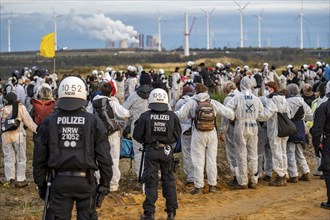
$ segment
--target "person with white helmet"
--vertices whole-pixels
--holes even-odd
[[[222,115],[230,120],[234,120],[234,113],[230,108],[226,107],[217,101],[210,98],[208,92],[208,88],[204,85],[198,83],[195,88],[196,94],[183,106],[176,113],[181,121],[185,120],[188,116],[194,119],[194,123],[192,123],[191,155],[194,169],[194,184],[195,188],[191,191],[191,194],[202,194],[204,185],[204,169],[206,164],[207,181],[209,186],[208,191],[212,193],[216,192],[217,178],[217,164],[216,160],[217,156],[218,141],[217,134],[215,127],[215,120],[216,114]]]
[[[127,97],[131,95],[136,89],[138,84],[138,80],[136,70],[137,69],[133,66],[129,66],[128,71],[129,78],[126,81],[126,95],[124,96],[128,96]]]
[[[184,70],[183,73],[185,75],[186,75],[188,70],[192,71],[194,63],[193,61],[189,61],[188,60],[187,65]]]
[[[43,200],[48,199],[50,204],[47,208],[46,219],[71,219],[71,214],[74,202],[76,207],[77,219],[97,219],[96,205],[99,208],[102,204],[102,200],[109,192],[109,183],[112,177],[112,161],[110,153],[110,147],[107,139],[105,126],[98,116],[89,113],[84,110],[86,103],[88,92],[86,83],[82,78],[74,76],[69,76],[60,81],[58,92],[58,101],[57,106],[59,110],[44,120],[39,127],[34,143],[33,166],[33,174],[34,180],[38,187],[39,195]],[[51,187],[49,198],[45,198],[48,185],[46,179],[51,182]],[[101,178],[97,184],[94,174],[99,169]]]
[[[330,152],[330,82],[328,82],[326,86],[326,95],[329,99],[323,103],[316,109],[313,126],[310,131],[312,136],[312,141],[315,151],[315,155],[321,158],[321,163],[318,170],[323,172],[324,177],[327,191],[327,201],[320,204],[320,207],[326,209],[330,209],[330,156],[329,158]]]
[[[138,119],[142,113],[148,110],[148,100],[150,93],[153,89],[151,85],[151,76],[146,73],[141,75],[140,80],[140,85],[136,90],[136,91],[131,94],[124,103],[123,107],[129,110],[131,114],[132,118],[131,125],[131,134],[133,134],[135,129],[135,123]],[[132,138],[134,154],[135,168],[137,178],[139,174],[141,157],[142,155],[140,150],[138,149],[142,148],[142,145],[133,138]],[[137,186],[140,187],[140,185]]]
[[[22,126],[27,126],[32,132],[36,133],[37,125],[33,121],[26,109],[17,99],[17,95],[13,92],[9,92],[4,98],[5,104],[0,110],[0,117],[2,121],[1,132],[2,132],[1,137],[3,154],[4,166],[4,172],[6,179],[11,187],[15,186],[18,188],[26,187],[29,183],[26,179],[26,164],[27,160],[26,153],[26,134],[25,130]],[[12,130],[7,129],[4,122],[8,119],[16,119],[20,121],[17,128]]]
[[[136,124],[136,128],[133,133],[133,138],[145,147],[142,148],[145,152],[144,168],[141,180],[145,185],[145,193],[146,197],[143,206],[144,212],[140,219],[149,220],[153,220],[156,207],[155,206],[158,196],[157,187],[158,189],[158,171],[160,167],[162,188],[163,195],[166,200],[166,204],[167,220],[173,220],[175,217],[178,204],[176,191],[175,178],[173,174],[173,162],[174,164],[173,151],[171,145],[179,139],[181,134],[181,129],[178,117],[173,112],[168,109],[168,95],[163,89],[157,88],[150,93],[148,100],[149,110],[141,114]]]

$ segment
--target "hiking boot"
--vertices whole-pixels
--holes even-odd
[[[228,188],[229,187],[236,186],[238,183],[236,177],[234,177],[234,179],[228,182],[227,183]]]
[[[209,185],[209,191],[210,193],[214,193],[217,192],[216,186]]]
[[[270,181],[271,183],[272,177],[267,175],[266,175],[261,179],[264,181],[269,183]]]
[[[140,219],[143,220],[154,220],[154,213],[148,212],[145,211],[141,216]]]
[[[330,210],[330,203],[328,202],[322,202],[320,205],[321,208],[328,209]]]
[[[142,191],[143,185],[142,183],[137,183],[134,188],[133,190],[136,191]]]
[[[278,175],[277,175],[274,181],[269,182],[268,185],[271,186],[275,186],[279,187],[280,186],[284,186],[286,185],[284,180],[285,178],[286,177],[281,177]]]
[[[289,183],[298,183],[299,182],[298,177],[291,177],[286,181]]]
[[[305,173],[307,174],[302,174],[302,175],[299,179],[299,181],[310,181],[310,178],[309,173]]]
[[[253,189],[257,189],[257,184],[251,182],[249,183],[248,184],[248,188]]]
[[[10,179],[8,183],[8,184],[10,188],[14,188],[15,186],[15,180],[14,179]]]
[[[195,187],[191,192],[192,195],[199,194],[203,194],[202,189],[203,188],[197,188]]]
[[[248,186],[246,185],[240,185],[236,180],[236,184],[231,185],[230,188],[239,190],[242,189],[248,189]]]
[[[23,181],[18,181],[15,183],[15,187],[19,188],[23,188],[29,185],[29,183],[25,180]]]
[[[165,210],[167,213],[167,220],[174,220],[176,215],[176,209],[165,209]]]
[[[186,181],[184,185],[187,187],[193,186],[194,184],[194,182]]]

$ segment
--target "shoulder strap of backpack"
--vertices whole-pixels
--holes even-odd
[[[11,119],[13,119],[17,118],[18,114],[18,108],[19,102],[15,101],[12,106],[13,106],[13,109]]]

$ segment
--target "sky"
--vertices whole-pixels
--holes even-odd
[[[169,51],[184,46],[184,12],[189,14],[189,29],[191,26],[190,41],[190,48],[207,48],[206,17],[202,9],[207,12],[213,11],[210,15],[210,48],[240,47],[240,15],[238,3],[242,8],[248,3],[244,10],[244,47],[258,47],[258,21],[256,16],[261,16],[261,47],[300,47],[300,20],[299,15],[302,9],[302,0],[283,0],[269,1],[253,0],[247,1],[237,0],[237,5],[233,0],[193,1],[176,0],[158,1],[146,0],[142,1],[134,0],[128,1],[122,0],[84,1],[86,0],[72,1],[34,0],[0,0],[0,17],[1,21],[0,36],[0,52],[8,52],[8,20],[10,20],[10,48],[11,52],[20,51],[38,51],[41,39],[45,35],[55,30],[54,16],[57,16],[57,44],[58,48],[80,49],[105,48],[107,39],[116,42],[122,39],[128,39],[129,43],[137,42],[135,37],[139,32],[145,35],[158,35],[158,22],[156,18],[160,17],[162,47]],[[330,48],[330,0],[303,0],[303,48]]]

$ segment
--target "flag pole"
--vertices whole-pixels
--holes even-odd
[[[56,66],[56,56],[54,56],[53,63],[54,61],[53,68],[53,73],[57,73],[55,72]]]

